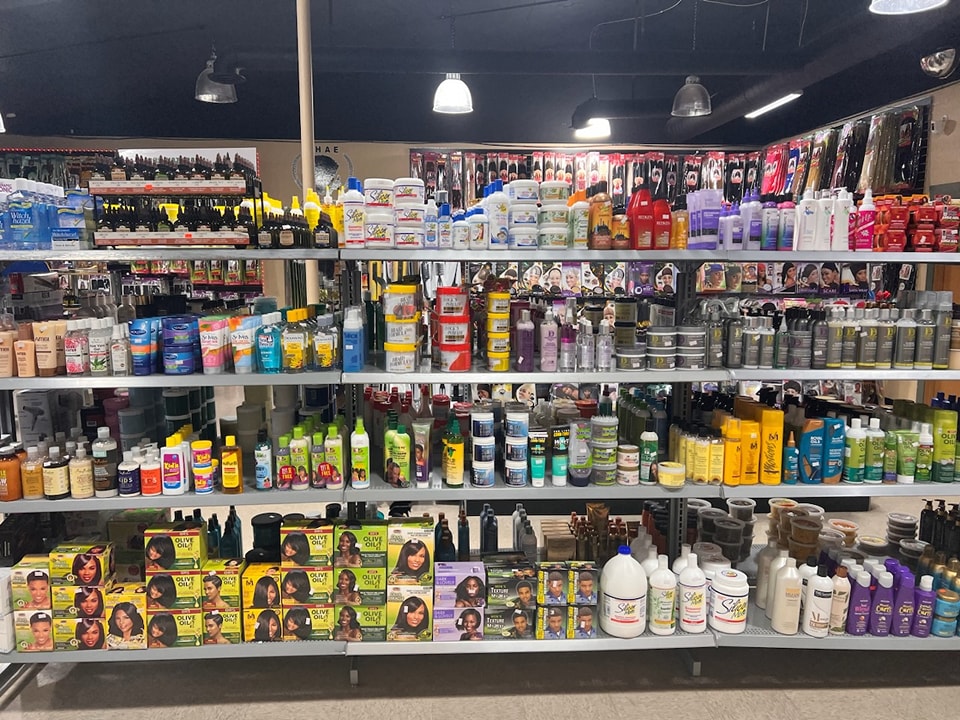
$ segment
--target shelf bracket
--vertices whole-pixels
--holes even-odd
[[[700,677],[702,670],[702,661],[698,652],[688,649],[680,649],[679,652],[681,657],[684,662],[691,677]]]
[[[355,657],[348,658],[349,666],[349,678],[351,687],[359,687],[359,658]]]

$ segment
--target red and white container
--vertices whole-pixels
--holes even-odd
[[[440,369],[443,372],[468,372],[471,368],[471,347],[470,342],[458,345],[452,344],[445,345],[443,344],[439,345]]]
[[[437,313],[440,317],[461,317],[467,315],[469,298],[466,289],[458,287],[441,287],[437,289],[437,299],[436,303]]]

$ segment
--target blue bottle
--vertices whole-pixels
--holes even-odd
[[[343,327],[342,339],[343,355],[343,372],[359,372],[363,370],[365,363],[365,337],[359,307],[348,308]]]
[[[280,323],[281,315],[280,311],[263,315],[263,324],[256,332],[256,347],[259,372],[267,374],[279,374],[282,370],[282,346],[281,339],[282,331]]]

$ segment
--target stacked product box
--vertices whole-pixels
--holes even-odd
[[[241,577],[241,597],[243,632],[244,642],[269,642],[282,641],[280,580],[281,576],[279,565],[261,562],[248,564]]]
[[[443,563],[439,562],[435,564],[434,594],[433,639],[438,642],[483,640],[483,619],[486,602],[486,572],[482,562],[465,562]]]
[[[113,585],[114,561],[114,549],[112,543],[96,542],[73,542],[57,546],[49,555],[49,564],[53,621],[53,633],[54,649],[66,651],[75,650],[102,650],[107,647],[106,606],[105,595]]]
[[[574,620],[573,639],[592,639],[597,637],[597,628],[599,624],[599,617],[597,611],[597,603],[600,575],[600,569],[590,562],[572,561],[567,563],[569,571],[570,586],[568,592],[574,612]]]
[[[560,563],[545,564],[538,565],[538,605],[535,632],[536,639],[541,640],[571,639],[573,635],[574,617],[574,610],[570,602],[571,574],[566,564]]]
[[[161,510],[143,508],[141,509],[131,509],[120,511],[109,518],[106,525],[108,539],[114,544],[117,582],[127,583],[138,581],[142,583],[145,579],[144,569],[145,561],[143,550],[145,544],[144,535],[147,529],[165,521]]]
[[[530,563],[519,562],[486,565],[487,593],[483,634],[485,639],[533,639],[537,612],[537,594],[538,581],[536,567]]]
[[[1,567],[0,572],[0,653],[7,653],[13,651],[15,646],[12,593],[12,570],[8,567]]]
[[[416,518],[395,518],[388,523],[388,536],[387,621],[390,625],[386,637],[387,641],[432,641],[432,614],[434,579],[432,559],[434,554],[435,528],[433,519],[429,517]]]
[[[207,560],[203,567],[202,576],[202,589],[203,595],[201,603],[204,629],[203,644],[239,644],[242,640],[242,630],[241,579],[247,563],[242,559],[218,558]]]
[[[328,520],[285,522],[281,528],[281,581],[282,638],[287,641],[308,640],[330,640],[333,634],[334,614],[333,598],[334,574],[332,562],[334,527]]]
[[[201,608],[203,567],[208,560],[207,529],[205,522],[182,522],[157,524],[147,529],[144,534],[147,614],[147,640],[149,648],[200,646],[204,635],[203,612]]]
[[[26,555],[12,568],[10,577],[16,649],[20,652],[38,652],[54,650],[52,604],[49,559],[48,555]]]
[[[387,580],[388,528],[386,522],[364,521],[338,525],[335,530],[334,553],[333,600],[335,604],[334,628],[334,639],[345,641],[384,641],[386,636],[387,610],[386,606]]]
[[[145,587],[137,582],[132,584],[116,584],[104,595],[106,623],[106,649],[111,650],[133,650],[146,649],[147,645],[146,625],[147,621],[147,597]]]

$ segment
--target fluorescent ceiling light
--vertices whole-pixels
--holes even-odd
[[[944,6],[948,4],[950,0],[872,0],[868,10],[876,14],[885,15],[903,15],[924,12],[936,9]]]
[[[605,118],[589,118],[585,127],[574,130],[574,138],[581,140],[601,139],[609,137],[611,133],[611,126],[609,120]]]
[[[792,92],[764,106],[745,115],[744,117],[748,119],[752,119],[764,114],[801,97],[802,92]]]
[[[438,86],[435,93],[433,107],[434,112],[445,114],[465,114],[473,111],[472,95],[468,86],[460,77],[459,73],[447,73],[445,78]]]

